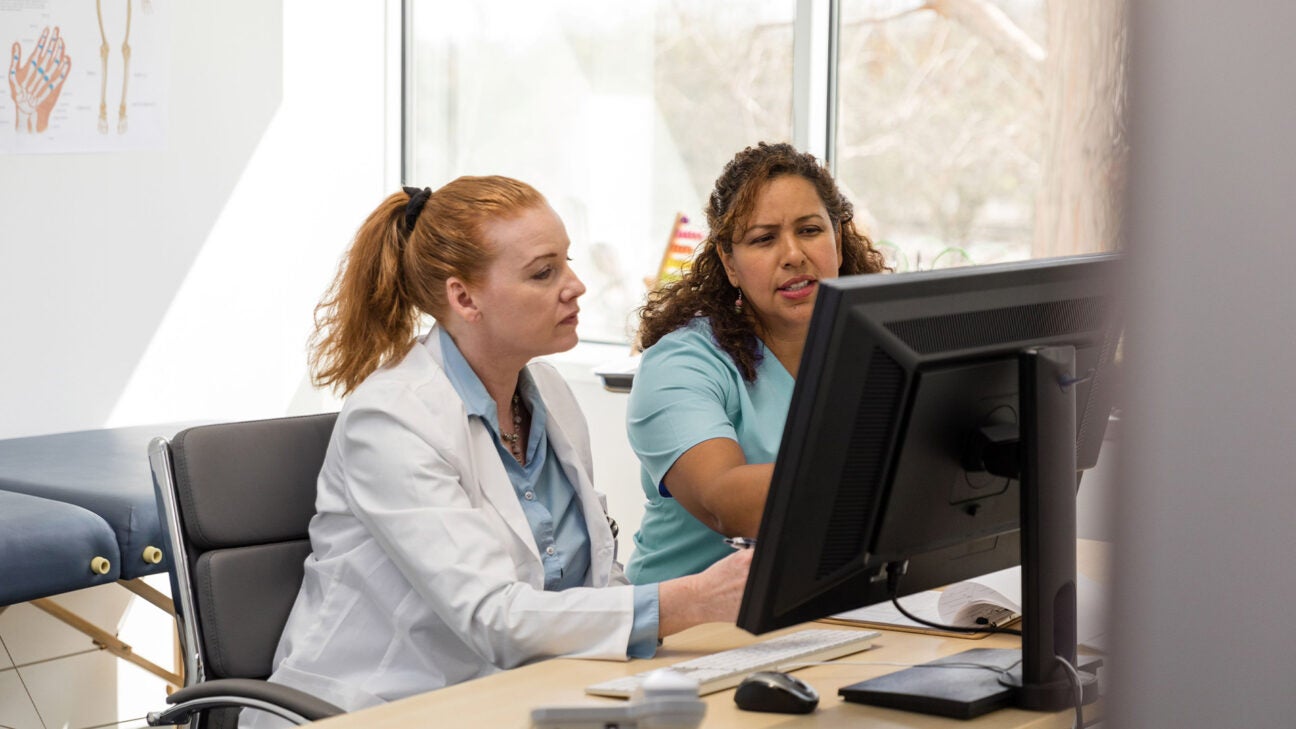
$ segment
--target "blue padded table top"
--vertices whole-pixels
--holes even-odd
[[[0,440],[0,490],[31,495],[79,506],[101,517],[116,535],[120,556],[120,578],[127,579],[167,571],[171,560],[161,527],[148,459],[148,444],[156,436],[170,438],[189,424],[174,424],[81,431]],[[162,549],[162,562],[148,563],[142,555],[149,546]]]
[[[117,536],[104,520],[92,512],[75,505],[24,494],[0,491],[0,605],[10,605],[114,581],[120,576]],[[108,564],[97,572],[93,567],[96,556],[107,560]]]

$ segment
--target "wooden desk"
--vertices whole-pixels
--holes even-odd
[[[318,724],[323,729],[393,729],[414,726],[461,727],[494,727],[524,729],[530,726],[530,711],[537,706],[615,704],[619,700],[588,696],[582,691],[586,685],[671,664],[694,657],[803,629],[805,625],[755,637],[731,625],[707,624],[667,638],[655,658],[622,663],[567,659],[549,660],[327,720]],[[1071,727],[1075,713],[1071,710],[1050,714],[1012,709],[999,710],[968,722],[844,702],[836,695],[839,687],[894,671],[900,667],[850,665],[851,661],[919,663],[978,647],[999,648],[1020,646],[1016,636],[993,635],[978,641],[885,630],[870,650],[847,657],[834,664],[804,668],[795,674],[815,687],[822,697],[816,713],[802,716],[745,712],[735,708],[732,688],[706,696],[707,713],[702,725],[705,729],[780,727],[868,727],[872,729],[1063,729]],[[1108,545],[1081,541],[1079,560],[1082,573],[1105,584]],[[1085,707],[1086,719],[1094,716],[1095,705]]]

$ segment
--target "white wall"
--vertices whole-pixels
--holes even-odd
[[[188,3],[165,1],[171,27],[167,145],[164,151],[102,154],[22,155],[0,157],[0,352],[0,437],[129,424],[271,416],[324,409],[334,404],[306,385],[305,341],[315,306],[356,226],[398,180],[398,103],[390,97],[389,57],[400,45],[390,26],[399,4],[296,0]]]
[[[306,383],[305,345],[313,308],[358,224],[399,181],[399,3],[302,0],[196,2],[153,0],[170,26],[169,126],[162,152],[0,156],[0,437],[130,424],[273,416],[337,406]],[[0,725],[19,727],[104,725],[133,718],[164,706],[161,681],[92,647],[89,640],[26,604],[0,616],[0,634],[21,669],[0,662]],[[165,665],[171,663],[167,618],[147,605],[124,616],[126,591],[112,585],[54,598],[110,628],[116,623],[137,652]]]
[[[1185,4],[1178,0],[1143,0],[1131,6],[1131,194],[1129,212],[1133,313],[1129,328],[1126,436],[1112,514],[1116,533],[1111,722],[1114,727],[1289,727],[1296,724],[1296,636],[1291,617],[1296,598],[1296,487],[1296,390],[1291,377],[1296,368],[1293,207],[1296,199],[1296,103],[1289,61],[1296,61],[1290,30],[1296,26],[1296,5],[1250,0]]]

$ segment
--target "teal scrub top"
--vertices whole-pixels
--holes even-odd
[[[729,356],[715,344],[708,319],[698,317],[684,327],[666,335],[643,353],[628,402],[627,423],[629,441],[641,464],[641,482],[647,501],[641,525],[634,538],[635,549],[626,574],[636,584],[652,583],[699,572],[733,551],[723,542],[724,536],[702,524],[670,496],[660,481],[681,455],[700,442],[715,438],[736,440],[749,464],[772,463],[777,455],[795,380],[763,343],[754,382],[747,383]]]

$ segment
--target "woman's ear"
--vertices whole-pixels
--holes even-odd
[[[838,221],[836,224],[836,250],[839,270],[843,262],[843,244],[844,246],[843,232],[846,221]]]
[[[729,281],[735,288],[739,288],[739,283],[733,261],[732,251],[727,252],[717,244],[716,252]]]
[[[457,277],[452,276],[446,280],[446,297],[450,309],[464,321],[468,323],[474,323],[482,319],[482,313],[466,283]]]

